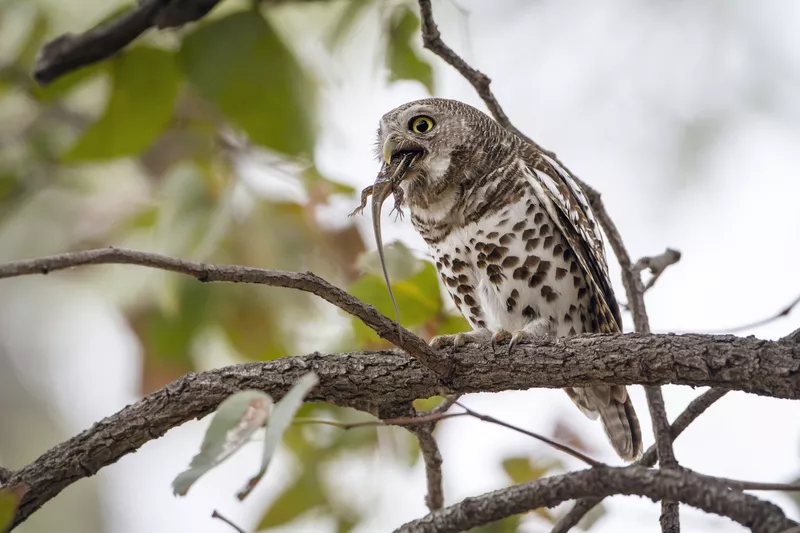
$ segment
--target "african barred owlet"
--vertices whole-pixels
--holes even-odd
[[[468,341],[485,343],[509,340],[509,351],[522,340],[544,336],[567,336],[588,332],[621,332],[621,316],[609,279],[602,238],[586,197],[569,173],[551,158],[508,131],[479,110],[457,101],[433,98],[407,103],[381,117],[378,142],[387,165],[401,156],[411,161],[399,183],[400,196],[410,210],[412,225],[428,244],[442,279],[455,304],[470,323],[474,331],[432,339],[435,348],[450,343],[457,347]],[[639,422],[624,386],[598,386],[590,388],[566,388],[567,394],[587,417],[600,420],[616,452],[629,461],[640,455],[642,445]]]

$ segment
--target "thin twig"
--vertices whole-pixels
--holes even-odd
[[[435,423],[431,423],[420,426],[414,426],[409,428],[416,436],[419,443],[420,449],[425,466],[427,491],[426,490],[425,502],[430,511],[435,511],[444,507],[444,497],[442,467],[443,459],[434,435]],[[458,413],[466,415],[469,413]]]
[[[292,422],[296,424],[317,424],[333,426],[345,430],[366,427],[399,426],[403,427],[428,424],[451,418],[469,416],[471,414],[464,412],[458,413],[433,413],[429,415],[422,415],[414,417],[408,417],[383,420],[379,419],[356,422],[343,422],[335,420],[311,418],[297,418]]]
[[[242,266],[205,264],[147,252],[111,247],[99,249],[67,253],[46,257],[0,264],[0,279],[26,275],[44,274],[77,266],[103,264],[132,264],[174,272],[192,276],[202,282],[250,283],[295,289],[314,294],[361,320],[381,337],[391,342],[417,359],[424,365],[440,375],[447,375],[451,368],[450,363],[418,336],[400,326],[374,308],[310,272],[301,273],[262,269]]]
[[[538,434],[502,421],[491,416],[478,413],[472,410],[459,402],[454,403],[463,409],[474,418],[510,429],[534,438],[551,446],[552,447],[580,460],[593,467],[607,466],[605,464],[592,458],[573,448]]]
[[[617,227],[609,215],[598,194],[590,198],[595,215],[604,231],[621,267],[623,283],[633,317],[636,332],[647,334],[651,333],[644,297],[645,290],[642,284],[640,273],[635,270]],[[647,386],[645,391],[651,416],[660,466],[664,468],[677,468],[678,464],[675,458],[672,443],[672,439],[661,387]],[[661,518],[662,533],[679,533],[680,529],[679,525],[678,506],[669,500],[663,500]]]
[[[430,50],[457,70],[475,89],[479,96],[483,101],[496,121],[506,129],[525,140],[542,152],[550,154],[531,139],[514,126],[500,105],[490,88],[491,80],[488,76],[473,68],[457,54],[446,44],[442,41],[440,32],[434,19],[430,0],[419,0],[422,38],[424,47]]]
[[[715,388],[705,392],[693,400],[671,425],[670,430],[673,440],[677,438],[683,431],[712,405],[726,394],[727,390]],[[601,502],[603,498],[585,498],[576,502],[572,509],[554,526],[551,533],[565,533],[578,524],[581,519],[594,507]],[[635,464],[648,467],[653,466],[657,459],[656,448],[653,444]]]
[[[212,513],[212,518],[217,518],[231,527],[239,533],[246,533],[244,529],[237,525],[227,518],[221,514],[215,509]]]
[[[425,499],[426,504],[431,512],[443,508],[445,502],[444,495],[442,465],[443,459],[434,434],[437,421],[421,426],[414,426],[411,430],[418,439],[420,450],[425,466],[427,489]],[[453,406],[460,396],[456,394],[446,396],[442,403],[431,410],[430,415],[443,415],[440,419],[446,417],[445,413]],[[418,414],[417,419],[423,419],[428,415],[424,414]],[[469,413],[463,412],[455,415],[469,415]]]
[[[707,475],[703,474],[699,474],[695,473],[704,478],[720,481],[728,485],[731,489],[740,490],[763,491],[792,492],[800,492],[800,485],[798,484],[759,482],[733,479]]]
[[[668,248],[663,252],[655,256],[646,256],[639,259],[633,266],[634,271],[639,274],[645,269],[649,270],[652,276],[644,286],[643,289],[645,292],[650,289],[665,270],[670,266],[675,264],[681,260],[681,251]]]
[[[720,330],[726,333],[735,333],[766,325],[779,319],[788,316],[800,303],[800,294],[794,300],[776,313],[768,317],[749,323],[729,328],[727,328]]]

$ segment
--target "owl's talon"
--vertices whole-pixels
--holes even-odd
[[[492,352],[496,351],[496,347],[497,343],[506,341],[511,338],[511,334],[507,331],[501,328],[496,330],[491,337],[491,342]]]
[[[524,330],[517,330],[512,333],[508,348],[508,355],[511,355],[516,347],[520,341],[526,341],[530,340],[533,336],[528,332]]]
[[[458,333],[450,335],[443,335],[432,337],[428,344],[435,349],[439,349],[450,346],[455,349],[459,348],[470,342],[478,344],[483,344],[489,339],[490,335],[488,331],[484,329]]]

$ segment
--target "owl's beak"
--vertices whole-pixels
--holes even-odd
[[[414,154],[421,154],[425,151],[422,147],[408,142],[393,134],[389,134],[384,141],[382,148],[382,155],[386,165],[390,165],[393,158],[399,154],[405,153]]]
[[[382,153],[384,161],[387,165],[389,165],[393,156],[399,148],[399,144],[396,139],[393,135],[389,135],[385,140],[382,149]]]

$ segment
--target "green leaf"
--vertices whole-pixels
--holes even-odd
[[[243,500],[252,491],[255,486],[264,476],[277,447],[299,408],[300,408],[306,395],[319,383],[319,379],[313,371],[302,376],[280,401],[276,404],[269,421],[264,439],[262,465],[260,470],[237,495],[238,500]]]
[[[521,516],[512,516],[499,521],[475,528],[469,530],[469,533],[516,533],[521,522]]]
[[[160,133],[170,122],[178,89],[179,77],[173,54],[161,49],[146,47],[136,47],[125,52],[114,61],[112,69],[113,87],[110,99],[100,119],[86,130],[75,146],[64,156],[67,161],[104,160],[138,154],[148,148]]]
[[[424,413],[432,411],[433,409],[437,407],[443,402],[445,398],[441,396],[434,396],[424,399],[417,399],[412,402],[413,407],[419,412],[423,412]]]
[[[514,484],[519,484],[538,479],[542,477],[555,468],[559,468],[564,465],[560,461],[553,459],[546,460],[541,463],[532,463],[530,459],[526,457],[514,457],[503,460],[502,465],[505,472],[511,479]]]
[[[388,30],[388,42],[386,52],[386,63],[390,72],[389,81],[402,80],[415,80],[420,82],[425,86],[429,93],[433,94],[434,88],[433,70],[430,64],[420,57],[412,44],[418,39],[420,22],[416,14],[407,6],[401,6],[392,15]]]
[[[206,432],[200,451],[192,460],[188,469],[177,476],[173,482],[173,490],[175,495],[183,496],[200,477],[226,459],[248,442],[253,433],[263,425],[267,419],[273,402],[267,394],[254,390],[245,390],[230,396],[220,404]]]
[[[311,119],[314,105],[310,83],[298,62],[267,21],[258,12],[250,10],[236,13],[204,25],[185,38],[180,53],[180,59],[186,76],[205,98],[213,102],[236,124],[244,130],[255,142],[279,152],[291,155],[310,153],[313,147],[314,133]]]
[[[17,484],[12,486],[0,488],[0,532],[8,531],[14,519],[18,505],[28,488],[26,484]]]
[[[261,520],[257,528],[259,530],[281,526],[295,519],[301,515],[315,508],[325,505],[326,501],[320,486],[320,482],[315,468],[309,468],[294,481],[272,504]]]
[[[462,315],[446,314],[438,321],[435,335],[449,335],[469,331],[472,329],[467,320]]]
[[[424,266],[424,262],[416,258],[407,246],[400,241],[396,241],[384,246],[384,254],[388,273],[390,280],[403,280],[408,278],[422,270]],[[374,276],[383,277],[382,270],[380,263],[380,258],[377,250],[373,250],[362,254],[357,259],[357,267],[366,274],[370,274]]]
[[[399,310],[402,324],[407,327],[414,327],[426,323],[439,315],[443,305],[440,294],[437,273],[433,264],[426,262],[422,262],[422,269],[407,279],[392,282],[392,286]],[[365,275],[353,284],[350,289],[351,294],[362,300],[375,306],[377,310],[388,316],[393,317],[394,312],[388,292],[382,277],[375,275]],[[378,335],[358,321],[354,321],[357,337],[364,342],[376,339]]]

